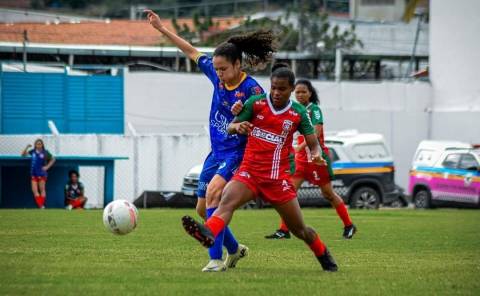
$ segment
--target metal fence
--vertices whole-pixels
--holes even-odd
[[[128,160],[115,160],[114,199],[126,199],[132,201],[146,191],[161,191],[173,192],[180,191],[184,176],[193,165],[201,164],[209,151],[209,142],[207,134],[176,134],[129,136],[116,135],[61,135],[57,136],[47,135],[0,135],[0,155],[19,155],[27,144],[32,144],[38,138],[42,138],[47,149],[54,155],[77,156],[113,156],[128,157]],[[103,169],[94,167],[80,167],[81,182],[86,186],[85,194],[89,199],[87,207],[103,207]]]

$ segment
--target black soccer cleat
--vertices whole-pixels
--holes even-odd
[[[270,235],[266,235],[265,238],[268,239],[290,239],[291,237],[290,232],[288,231],[284,231],[280,229],[274,232],[274,233]]]
[[[202,224],[196,221],[190,216],[186,216],[182,217],[182,226],[188,234],[201,243],[204,247],[209,248],[213,246],[215,238],[211,231],[206,227]]]
[[[334,272],[338,271],[338,267],[333,257],[328,250],[329,249],[325,249],[325,251],[323,255],[322,256],[318,256],[317,258],[322,267],[324,271],[330,272]]]
[[[351,239],[353,236],[357,231],[357,227],[353,224],[352,224],[349,226],[344,227],[343,237],[346,239]]]

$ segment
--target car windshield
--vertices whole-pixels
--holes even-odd
[[[480,159],[480,149],[475,149],[477,150],[473,150],[473,151]]]

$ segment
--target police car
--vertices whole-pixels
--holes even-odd
[[[406,206],[407,202],[403,194],[403,190],[394,183],[394,164],[392,156],[381,134],[359,133],[353,130],[325,134],[325,143],[329,149],[335,178],[332,182],[333,188],[344,200],[352,208],[376,209],[382,204],[400,206]],[[317,206],[330,204],[321,195],[320,188],[305,182],[297,193],[301,206]],[[196,165],[188,172],[184,178],[182,189],[183,194],[194,197],[199,176],[203,165]]]
[[[444,205],[453,206],[472,206],[476,207],[480,206],[480,150],[467,143],[448,141],[422,141],[419,145],[415,153],[409,179],[408,192],[412,197],[415,208],[427,208]]]
[[[404,206],[408,204],[400,187],[395,184],[394,179],[395,170],[393,158],[382,134],[368,133],[359,133],[353,130],[332,133],[326,133],[325,139],[325,143],[329,150],[335,177],[332,183],[334,189],[351,208],[374,209],[378,208],[381,204],[399,207]],[[307,204],[318,201],[323,204],[329,204],[321,195],[319,188],[305,182],[297,194],[302,204]]]

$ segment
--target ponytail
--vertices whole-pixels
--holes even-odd
[[[225,42],[219,45],[215,50],[213,54],[215,56],[223,56],[232,63],[236,62],[236,60],[243,61],[246,66],[255,69],[264,68],[268,62],[270,62],[273,54],[276,50],[277,46],[274,40],[275,38],[272,31],[260,30],[240,35],[236,35],[231,37]]]

